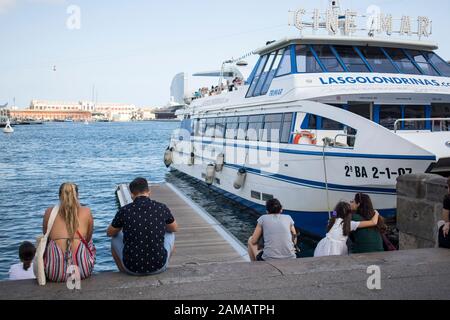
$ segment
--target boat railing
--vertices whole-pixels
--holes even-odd
[[[396,133],[399,129],[399,124],[404,123],[410,123],[427,122],[431,121],[432,124],[431,129],[432,132],[437,131],[450,131],[450,118],[412,118],[408,119],[399,119],[395,121],[394,126],[394,132]],[[439,130],[435,130],[436,126],[436,122],[439,122]]]

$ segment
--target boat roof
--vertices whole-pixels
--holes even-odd
[[[404,40],[372,37],[336,36],[323,36],[316,35],[312,36],[304,36],[293,38],[285,38],[269,44],[256,50],[255,53],[261,55],[265,54],[284,47],[291,44],[318,44],[341,45],[346,45],[365,46],[402,48],[407,49],[430,51],[438,50],[439,46],[435,43],[424,41]]]

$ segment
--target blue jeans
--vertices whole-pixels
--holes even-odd
[[[123,259],[123,251],[124,247],[123,236],[122,230],[118,235],[112,238],[111,243],[112,248],[119,258],[127,274],[135,276],[145,276],[154,275],[162,273],[166,271],[169,264],[169,260],[175,243],[175,233],[166,233],[164,240],[164,247],[167,252],[167,258],[165,264],[161,269],[151,273],[139,274],[141,273],[135,273],[127,269],[124,264]]]

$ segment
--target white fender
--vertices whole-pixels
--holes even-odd
[[[237,175],[236,179],[234,183],[234,188],[238,190],[242,188],[244,186],[247,175],[247,172],[245,168],[241,168],[237,173]]]
[[[215,168],[216,172],[221,172],[223,169],[225,161],[225,155],[222,153],[218,155],[216,162]]]
[[[207,166],[206,173],[205,181],[208,185],[212,185],[214,183],[215,173],[215,166],[214,164],[210,164]]]
[[[164,163],[168,169],[169,166],[170,167],[173,162],[173,148],[170,148],[168,147],[165,152],[164,157]]]

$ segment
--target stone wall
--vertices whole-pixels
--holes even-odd
[[[399,240],[400,250],[405,250],[423,248],[433,248],[438,247],[438,221],[442,220],[443,200],[447,192],[447,179],[437,175],[427,174],[417,174],[415,175],[406,175],[399,178],[397,184],[397,226],[399,230]]]

